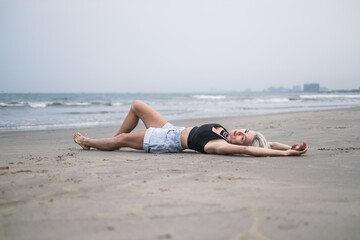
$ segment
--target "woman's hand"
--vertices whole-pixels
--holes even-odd
[[[299,147],[298,144],[296,144],[292,145],[291,149],[294,150],[301,151],[305,149],[307,149],[307,144],[304,140],[303,142]]]
[[[286,155],[300,155],[306,153],[308,149],[308,146],[306,142],[304,140],[303,143],[299,146],[296,144],[293,145],[291,149],[287,150],[286,151]]]

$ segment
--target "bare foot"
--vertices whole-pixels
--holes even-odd
[[[90,147],[85,144],[84,141],[86,138],[87,137],[83,137],[78,131],[77,133],[75,133],[73,138],[75,143],[76,143],[81,146],[84,150],[90,150]]]

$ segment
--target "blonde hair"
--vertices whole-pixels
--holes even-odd
[[[255,137],[253,141],[250,145],[256,147],[265,148],[269,148],[269,144],[264,136],[264,135],[259,132],[256,132],[255,130]]]

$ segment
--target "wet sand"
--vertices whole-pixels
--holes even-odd
[[[179,154],[150,154],[129,149],[111,152],[85,151],[73,142],[72,135],[78,129],[24,132],[0,133],[0,239],[195,239],[284,239],[357,239],[360,235],[360,143],[360,107],[354,109],[292,113],[259,116],[177,121],[172,123],[183,126],[191,126],[209,122],[217,122],[229,129],[243,127],[261,131],[269,140],[292,144],[306,139],[310,147],[308,153],[299,157],[277,157],[225,156],[201,154],[188,150]],[[108,137],[116,133],[117,127],[81,129],[82,133],[90,137]]]

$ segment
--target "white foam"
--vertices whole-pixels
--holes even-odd
[[[117,103],[113,103],[110,105],[115,106],[123,106],[124,104],[119,102]]]
[[[327,95],[319,94],[315,94],[311,95],[300,95],[300,98],[305,99],[324,99],[341,98],[360,98],[360,94],[358,95],[353,95],[355,94],[350,95],[342,94],[325,94]]]
[[[69,106],[87,106],[92,104],[88,102],[74,102],[72,103],[64,103],[64,105]]]
[[[193,95],[192,97],[199,99],[208,99],[215,100],[226,99],[226,96],[222,95]]]
[[[47,106],[48,102],[28,102],[28,105],[33,108],[45,108]]]
[[[28,105],[28,103],[26,102],[16,102],[12,103],[0,103],[0,106],[5,107],[22,107]]]
[[[1,126],[0,124],[0,130],[39,130],[50,129],[69,128],[78,128],[89,127],[102,126],[106,126],[110,124],[114,124],[116,122],[110,121],[106,121],[102,122],[98,121],[93,121],[91,122],[85,122],[67,123],[49,124],[29,125],[9,126]]]
[[[243,100],[246,102],[253,103],[282,103],[289,102],[291,101],[287,98],[275,98],[265,99],[261,98],[258,98],[254,99],[247,99]]]

